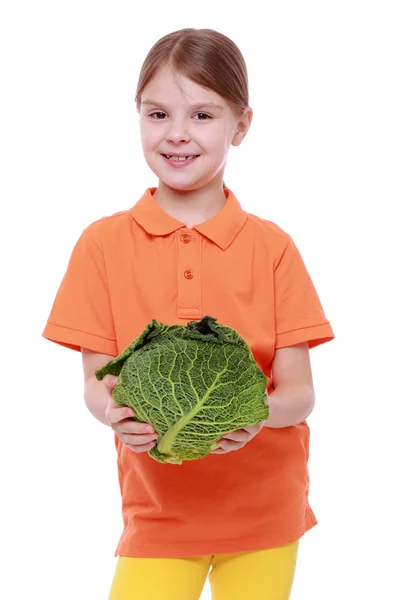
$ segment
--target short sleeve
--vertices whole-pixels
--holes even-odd
[[[57,343],[78,351],[82,346],[94,351],[114,356],[118,353],[103,253],[86,229],[82,234],[74,248],[66,271],[55,298],[50,315],[43,333],[43,337]]]
[[[310,348],[334,339],[334,334],[330,324],[325,315],[313,283],[300,254],[291,237],[289,235],[289,241],[274,271],[276,340],[275,348],[287,347],[307,341]]]

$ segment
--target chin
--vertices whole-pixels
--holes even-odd
[[[179,181],[173,180],[169,178],[163,178],[162,176],[158,176],[161,182],[165,185],[173,189],[181,191],[191,191],[197,189],[202,186],[201,182],[197,181]]]
[[[188,184],[180,183],[165,183],[170,187],[177,190],[184,191],[191,191],[197,189],[201,186],[200,185],[195,183],[186,183]]]

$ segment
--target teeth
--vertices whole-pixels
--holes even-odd
[[[194,155],[184,157],[182,156],[178,157],[178,156],[165,155],[167,159],[175,161],[183,161],[193,159],[197,157]]]

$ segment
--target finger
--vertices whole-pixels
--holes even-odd
[[[110,398],[106,407],[105,415],[110,424],[114,424],[119,422],[125,419],[128,419],[135,416],[135,412],[129,407],[122,407],[116,404],[110,396]]]
[[[155,430],[150,424],[144,423],[139,422],[131,420],[125,420],[124,422],[116,423],[114,429],[116,429],[119,435],[125,434],[130,435],[143,435],[148,434],[152,435],[156,434]]]
[[[150,443],[138,446],[129,444],[125,444],[128,448],[136,453],[149,452],[156,444],[153,442]]]
[[[118,377],[111,375],[110,376],[109,374],[104,377],[103,382],[108,392],[111,393],[112,391],[115,387],[117,383],[118,379]]]
[[[249,440],[250,436],[249,432],[243,429],[232,432],[223,435],[223,440],[229,440],[239,442],[246,442]]]
[[[217,448],[211,453],[214,454],[224,454],[229,452],[238,450],[245,446],[245,443],[241,443],[233,441],[227,440],[222,440],[217,443]]]
[[[216,449],[211,452],[211,454],[222,454],[227,452],[227,450],[222,446],[218,445]]]
[[[144,444],[155,443],[158,437],[158,434],[146,434],[142,435],[138,434],[125,434],[120,437],[124,443],[124,444],[134,446],[140,446]]]
[[[265,420],[264,422],[258,423],[254,425],[243,428],[243,429],[252,435],[254,435],[260,431],[264,426]]]
[[[234,448],[222,447],[218,447],[217,449],[212,452],[212,454],[226,454],[234,450]]]

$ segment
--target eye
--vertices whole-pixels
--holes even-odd
[[[209,115],[205,113],[196,113],[195,117],[198,117],[197,121],[198,120],[205,120],[213,118]]]
[[[150,113],[149,116],[155,120],[163,120],[166,115],[163,111],[155,111],[157,112]]]

